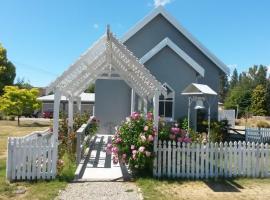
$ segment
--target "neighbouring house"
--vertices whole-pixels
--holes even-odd
[[[173,17],[162,7],[158,7],[140,21],[126,33],[122,39],[124,44],[156,78],[160,82],[167,88],[168,95],[166,99],[161,94],[159,104],[159,115],[164,117],[169,120],[176,120],[187,116],[188,104],[187,97],[181,95],[181,93],[190,83],[200,83],[208,85],[215,91],[219,92],[219,81],[220,75],[224,73],[228,74],[230,69],[223,63],[196,39],[183,27],[179,24],[177,20]],[[96,80],[96,90],[99,91],[96,95],[96,115],[104,126],[110,125],[115,126],[130,113],[131,91],[130,87],[123,81],[119,80]],[[212,106],[211,118],[217,118],[218,106],[218,98],[211,100]],[[143,110],[143,102],[136,96],[136,110]],[[194,109],[191,113],[191,119],[195,122],[197,117],[197,113]],[[151,108],[150,104],[147,109]]]
[[[81,113],[88,113],[91,115],[93,115],[94,106],[95,98],[95,94],[93,93],[83,93],[80,95],[81,99]],[[38,100],[42,102],[41,107],[41,114],[45,112],[52,112],[54,108],[53,109],[54,99],[54,94],[51,95],[43,96],[37,98]],[[61,113],[69,114],[68,113],[68,100],[65,96],[61,96],[60,108],[59,109]],[[74,102],[73,109],[76,114],[78,111],[78,109],[77,102]]]
[[[228,67],[223,63],[196,39],[173,17],[161,6],[155,9],[148,15],[140,21],[123,36],[121,40],[117,40],[111,33],[110,30],[95,43],[74,63],[59,77],[47,87],[47,93],[52,92],[57,92],[64,95],[69,98],[71,103],[87,88],[90,83],[95,83],[95,115],[100,121],[100,133],[111,133],[115,126],[120,124],[131,112],[136,111],[146,112],[153,110],[156,115],[155,105],[159,105],[158,114],[165,119],[170,121],[174,121],[187,116],[188,108],[188,97],[181,94],[184,89],[192,83],[204,84],[207,85],[216,92],[219,92],[220,76],[221,75],[230,73]],[[218,97],[212,97],[210,102],[211,106],[211,118],[217,119],[218,107]],[[202,111],[198,112],[192,108],[191,113],[191,121],[193,125],[196,124],[197,117],[201,119],[206,116],[207,111]],[[158,92],[159,100],[155,100]]]

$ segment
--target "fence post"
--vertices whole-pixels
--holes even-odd
[[[77,133],[77,137],[76,148],[76,165],[78,166],[80,162],[81,158],[81,136],[82,136],[80,131],[75,132]]]
[[[7,161],[6,160],[7,166],[6,177],[10,182],[11,180],[11,174],[12,168],[11,170],[12,166],[11,164],[12,158],[12,151],[13,151],[12,147],[13,147],[11,143],[11,139],[12,138],[8,137],[8,141],[7,148],[8,152]]]

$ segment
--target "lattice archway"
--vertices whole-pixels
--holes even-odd
[[[158,128],[159,96],[162,94],[166,96],[166,90],[162,85],[150,72],[144,65],[139,62],[138,58],[135,57],[132,52],[127,49],[125,45],[115,38],[108,28],[106,33],[60,76],[48,86],[46,93],[54,92],[55,96],[54,101],[54,116],[53,131],[56,143],[58,136],[59,107],[61,94],[67,97],[69,101],[69,127],[73,127],[73,102],[77,100],[77,105],[80,105],[80,95],[90,84],[98,79],[120,79],[126,82],[132,90],[132,100],[134,99],[135,93],[145,100],[153,99],[153,104],[154,124],[156,128]],[[134,106],[134,101],[130,104]]]

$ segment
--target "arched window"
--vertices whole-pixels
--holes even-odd
[[[167,90],[167,96],[165,99],[164,95],[161,95],[159,99],[159,116],[165,118],[167,120],[173,120],[174,118],[174,111],[175,91],[166,83],[163,84],[163,85]]]

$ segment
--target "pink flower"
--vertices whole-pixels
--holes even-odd
[[[146,139],[145,135],[141,134],[140,137],[143,143],[144,141],[145,143]]]
[[[118,153],[118,148],[117,147],[113,147],[112,150],[113,153],[116,154]]]
[[[140,114],[137,112],[133,112],[130,117],[132,118],[130,119],[136,120],[140,118]]]
[[[112,144],[110,142],[108,145],[107,143],[107,148],[112,148]]]
[[[177,140],[179,141],[177,142],[183,142],[183,138],[181,137],[180,136]]]
[[[120,138],[116,138],[115,142],[117,143],[121,143],[122,141],[122,139]]]
[[[148,141],[151,142],[154,140],[154,137],[151,135],[148,136]]]
[[[183,141],[186,143],[190,143],[191,141],[192,140],[188,137],[185,137]]]
[[[136,158],[136,154],[133,154],[132,157],[133,160],[137,159]]]
[[[137,151],[138,150],[133,150],[132,153],[134,155],[136,155]]]
[[[147,151],[145,151],[145,155],[148,157],[152,156],[151,155],[151,152]]]
[[[146,125],[144,128],[144,131],[148,131],[149,129],[148,125],[147,127]]]
[[[122,158],[124,159],[128,156],[126,154],[122,154]]]
[[[113,159],[113,164],[117,164],[118,162],[119,161],[117,156],[114,156]]]
[[[153,114],[150,112],[148,112],[147,115],[147,120],[153,120]]]
[[[146,147],[142,146],[139,148],[139,152],[144,152],[145,148]]]
[[[176,127],[172,127],[171,130],[172,133],[177,134],[180,132],[180,129]]]
[[[131,147],[131,150],[133,150],[135,149],[135,145],[131,145],[130,149]]]

